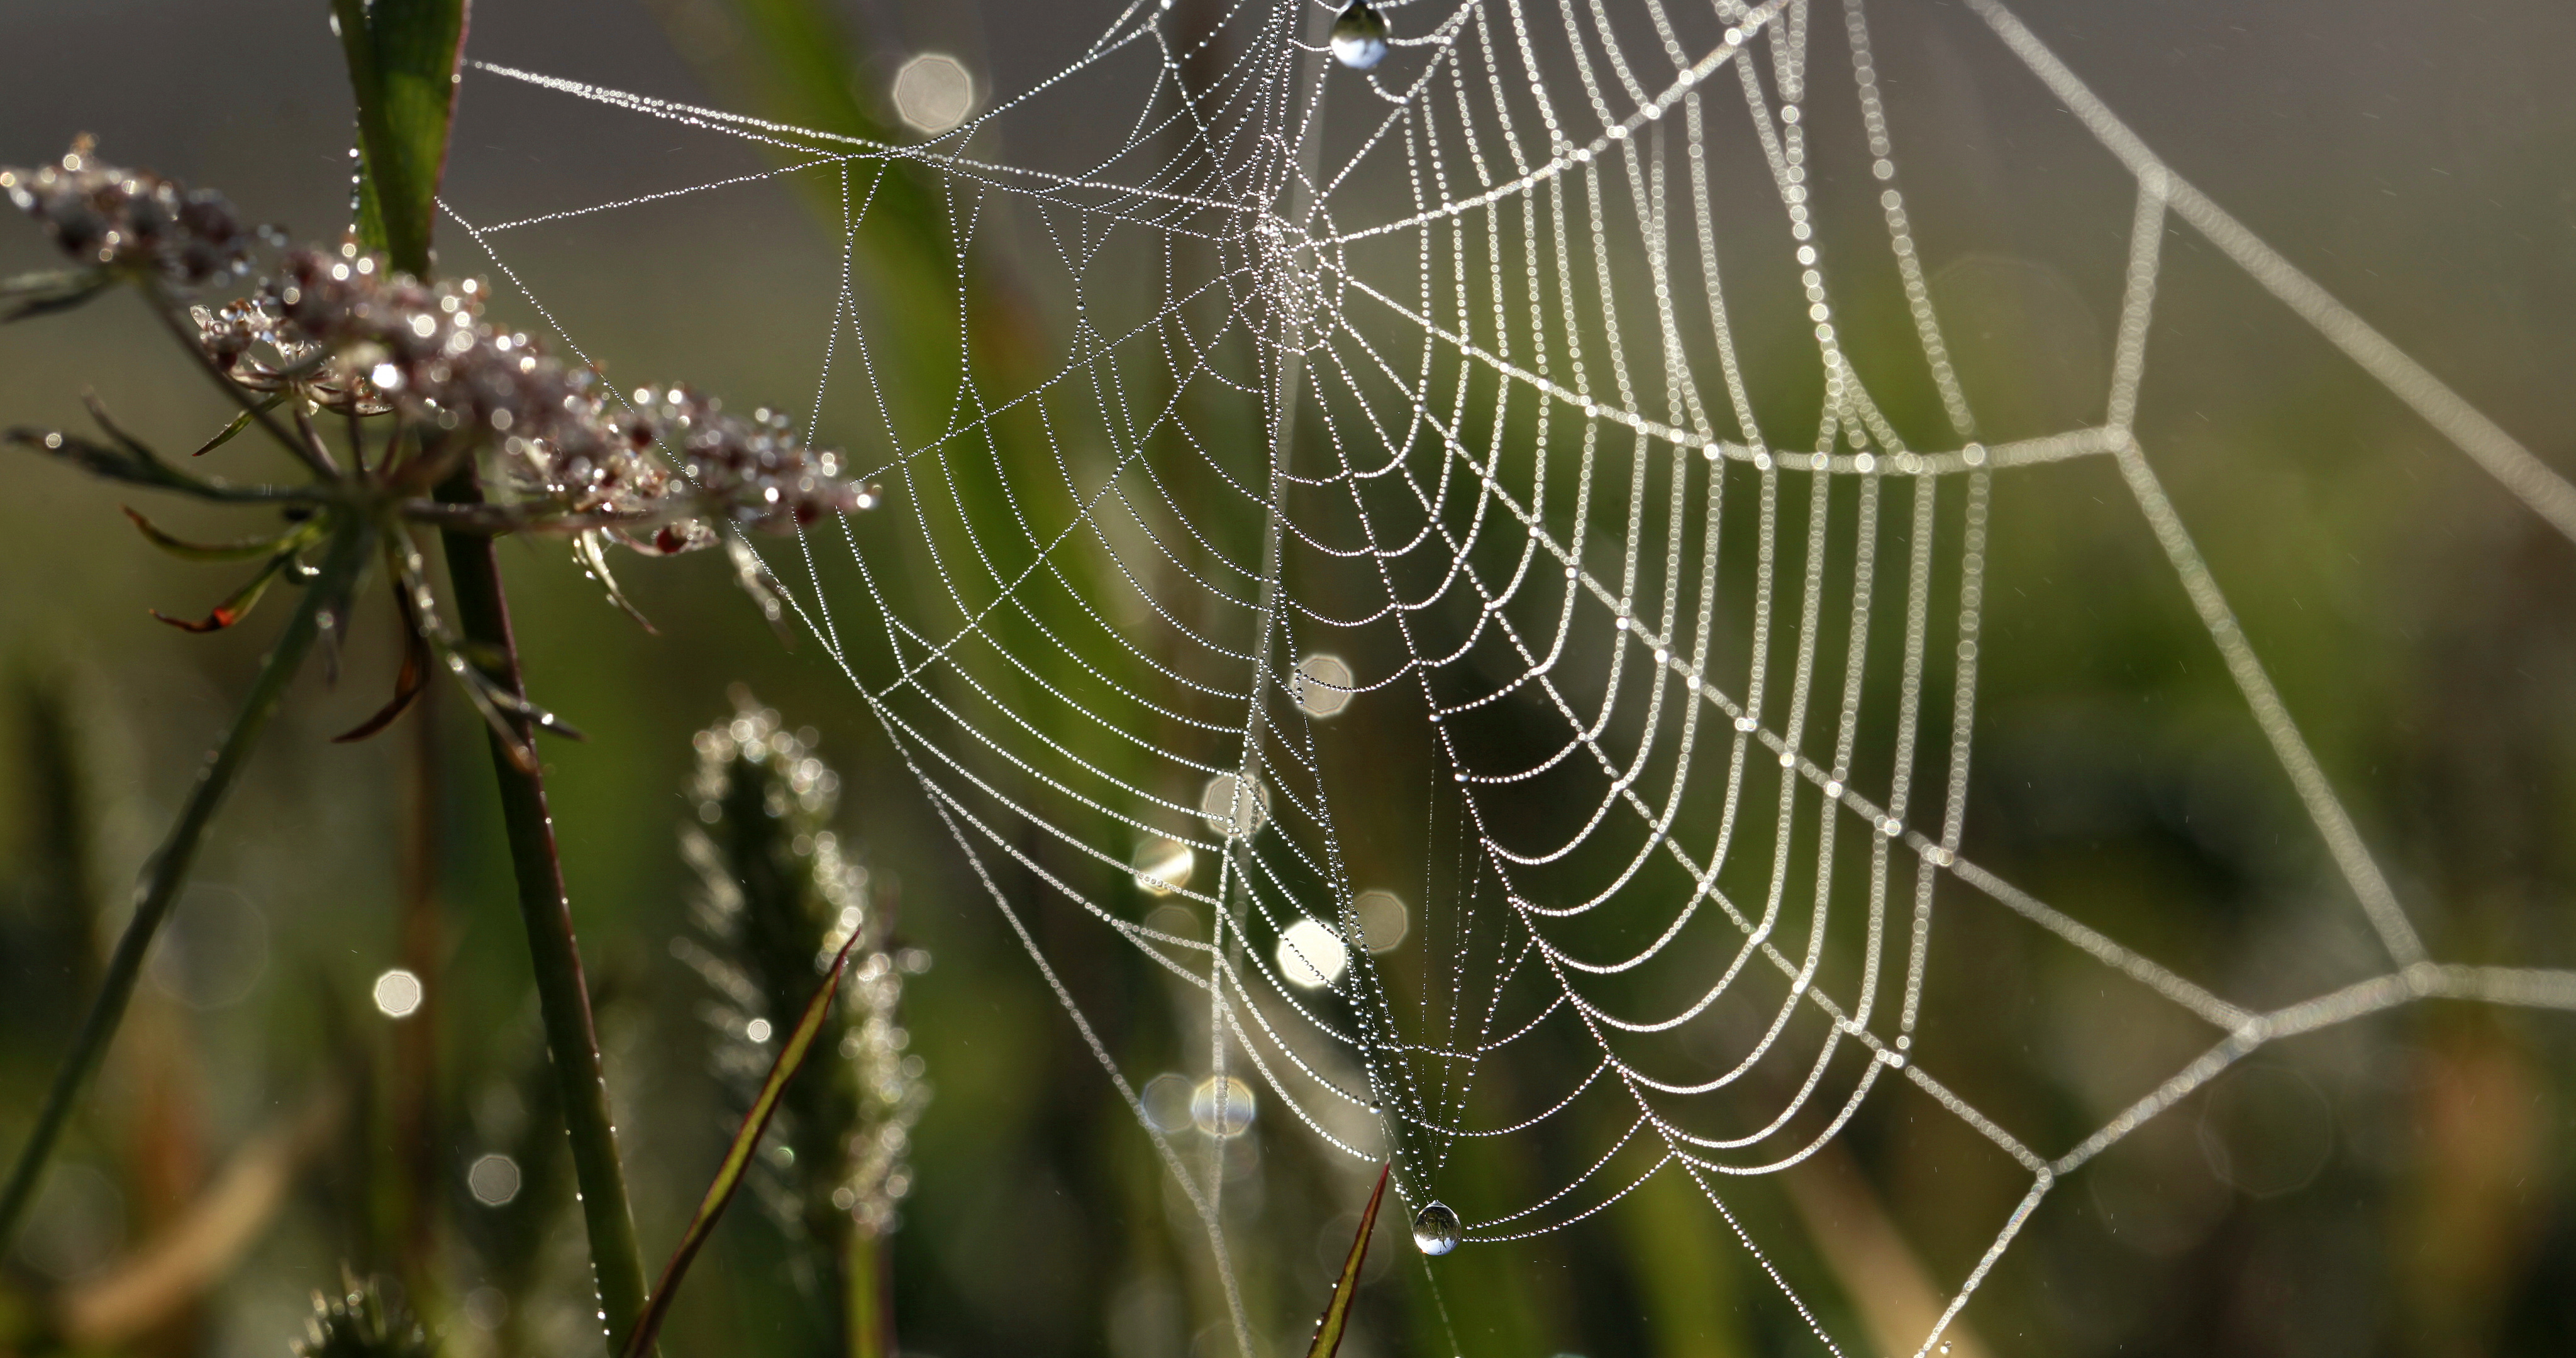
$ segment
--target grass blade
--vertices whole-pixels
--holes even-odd
[[[1391,1169],[1391,1162],[1382,1168],[1327,1306],[1320,1319],[1306,1358],[1334,1358],[1346,1330],[1350,1307],[1355,1295],[1365,1254],[1382,1202]]]
[[[855,930],[833,961],[830,970],[777,1055],[759,1093],[746,1114],[700,1204],[649,1299],[625,1347],[626,1358],[639,1358],[651,1350],[672,1298],[694,1258],[738,1188],[787,1084],[803,1063],[830,1014],[846,964],[863,935]]]
[[[321,631],[320,620],[363,567],[371,547],[371,529],[360,523],[338,525],[320,577],[309,584],[297,612],[267,657],[234,722],[199,775],[180,814],[144,870],[134,907],[71,1049],[58,1068],[33,1127],[0,1191],[0,1252],[6,1251],[43,1175],[43,1169],[79,1094],[118,1026],[139,979],[153,939],[175,903],[209,823]]]
[[[384,250],[396,269],[426,278],[430,270],[430,239],[456,95],[456,77],[468,20],[465,0],[336,0],[332,8],[356,100],[364,172],[360,185],[360,235],[367,245]]]

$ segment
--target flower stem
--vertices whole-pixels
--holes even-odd
[[[893,1358],[894,1346],[890,1267],[887,1255],[890,1242],[886,1235],[848,1222],[842,1271],[848,1358]]]
[[[133,912],[108,963],[101,987],[51,1085],[33,1131],[0,1190],[0,1251],[7,1247],[42,1178],[43,1170],[82,1088],[99,1063],[127,1008],[152,942],[176,902],[207,827],[299,668],[323,630],[341,626],[341,610],[369,556],[372,529],[353,521],[337,528],[319,575],[308,584],[294,616],[267,657],[230,730],[208,758],[178,818],[145,869]]]
[[[610,1355],[620,1354],[646,1303],[646,1280],[613,1128],[595,1026],[541,772],[520,766],[510,745],[494,732],[489,740],[553,1070],[559,1084]],[[490,537],[453,531],[442,534],[461,632],[492,661],[490,676],[512,694],[525,695],[494,543]],[[481,498],[468,469],[440,487],[441,500],[472,504]],[[534,733],[525,718],[512,717],[521,745],[531,744]]]

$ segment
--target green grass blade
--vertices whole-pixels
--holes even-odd
[[[178,898],[208,826],[261,733],[281,703],[289,683],[324,629],[322,620],[353,585],[372,549],[372,530],[364,522],[336,525],[330,550],[318,578],[308,584],[296,614],[270,652],[230,728],[197,777],[180,814],[144,870],[132,913],[107,964],[99,989],[65,1058],[57,1069],[31,1131],[0,1190],[0,1252],[5,1252],[42,1178],[44,1167],[81,1091],[122,1020],[156,934]]]
[[[468,0],[333,0],[332,8],[355,95],[364,173],[361,179],[359,234],[364,244],[384,251],[396,269],[426,278],[431,270],[430,241],[456,95],[456,78],[467,26]]]
[[[1366,1251],[1382,1202],[1391,1169],[1391,1162],[1382,1168],[1327,1306],[1320,1319],[1306,1358],[1334,1358],[1343,1339]]]
[[[781,1048],[760,1091],[746,1113],[701,1202],[655,1288],[625,1348],[626,1358],[639,1358],[651,1350],[672,1299],[693,1260],[738,1188],[787,1084],[801,1066],[827,1020],[850,954],[864,935],[856,931],[834,959],[826,977]]]

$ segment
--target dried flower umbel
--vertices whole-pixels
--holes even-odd
[[[778,714],[737,689],[734,716],[697,734],[698,768],[691,789],[699,823],[683,833],[683,853],[701,878],[696,911],[701,938],[676,940],[673,951],[707,981],[713,994],[707,1009],[717,1073],[744,1099],[758,1089],[789,1026],[844,944],[857,934],[837,1010],[816,1042],[842,1059],[807,1071],[789,1090],[764,1147],[756,1189],[771,1214],[793,1232],[832,1243],[851,1228],[873,1239],[894,1228],[897,1206],[910,1190],[909,1135],[929,1097],[920,1056],[910,1054],[899,1011],[905,974],[926,968],[927,953],[892,945],[889,893],[873,889],[866,869],[851,863],[831,826],[839,779],[812,751],[812,737],[785,729]]]
[[[739,581],[775,623],[782,608],[744,532],[790,532],[821,517],[874,507],[877,491],[848,481],[840,455],[808,448],[777,413],[737,416],[682,386],[640,389],[629,406],[589,368],[557,361],[536,340],[487,319],[488,287],[473,279],[431,283],[398,274],[354,245],[288,252],[250,294],[218,305],[187,305],[191,289],[249,273],[255,243],[219,195],[102,162],[85,138],[55,166],[0,170],[0,185],[77,263],[72,272],[0,286],[19,316],[74,304],[115,283],[132,283],[241,413],[195,452],[203,456],[256,425],[304,466],[303,484],[237,484],[185,471],[120,430],[94,405],[104,441],[55,430],[11,430],[9,439],[115,480],[283,514],[283,528],[222,545],[187,542],[126,511],[154,544],[190,559],[258,561],[253,576],[200,620],[164,619],[194,631],[214,631],[238,622],[277,578],[315,579],[302,557],[337,532],[363,532],[385,563],[412,642],[391,703],[342,739],[364,738],[400,715],[432,669],[451,673],[524,766],[535,756],[516,733],[522,720],[561,733],[568,729],[491,676],[442,618],[411,535],[418,528],[562,536],[615,603],[633,613],[610,569],[607,549],[621,545],[657,557],[726,544]],[[343,631],[351,581],[332,581],[322,624],[326,650]],[[461,503],[438,492],[463,469],[473,469],[480,496]]]
[[[20,280],[0,295],[12,304],[9,319],[72,305],[127,277],[183,289],[247,275],[259,233],[244,227],[223,195],[207,189],[190,190],[152,173],[111,166],[98,158],[90,138],[83,136],[55,163],[29,169],[0,167],[0,188],[18,208],[37,221],[77,266],[68,272]]]

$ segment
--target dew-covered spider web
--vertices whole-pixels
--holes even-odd
[[[1856,1350],[1772,1263],[1770,1229],[1731,1208],[1734,1184],[1814,1157],[1872,1100],[1912,1097],[2013,1162],[2028,1191],[1948,1277],[1915,1352],[1933,1352],[2036,1209],[2087,1161],[2265,1045],[2431,997],[2576,1008],[2576,974],[2449,964],[2427,950],[2134,434],[2167,236],[2182,233],[2231,263],[2559,532],[2576,538],[2576,490],[2168,167],[2004,6],[1973,0],[1940,21],[2015,61],[2136,185],[2123,297],[2095,416],[2067,428],[1990,434],[1955,367],[1907,211],[1906,157],[1945,129],[1894,125],[1862,0],[1402,0],[1382,6],[1391,46],[1365,71],[1331,53],[1333,11],[1309,0],[1139,1],[1042,82],[991,92],[956,130],[900,144],[848,138],[478,61],[472,80],[524,82],[697,135],[750,140],[781,169],[601,203],[457,219],[509,279],[513,240],[783,177],[830,194],[849,234],[807,420],[855,430],[886,507],[763,550],[796,623],[843,668],[1202,1219],[1223,1269],[1222,1175],[1203,1144],[1170,1134],[1040,947],[1037,911],[1082,917],[1194,989],[1216,1097],[1239,1089],[1360,1164],[1389,1158],[1408,1216],[1438,1200],[1457,1213],[1461,1248],[1513,1241],[1583,1221],[1660,1177],[1686,1183],[1831,1352]],[[1963,856],[1996,482],[2075,458],[2113,465],[2382,955],[2373,976],[2268,1009],[2245,1006]],[[1925,976],[1947,918],[2008,911],[2201,1025],[2206,1049],[2083,1137],[2040,1140],[1960,1097],[1922,1029]],[[879,217],[924,215],[952,272],[912,281],[937,324],[898,329],[850,256]],[[1509,1194],[1455,1169],[1481,1139],[1543,1136],[1577,1148],[1559,1179]],[[1865,343],[1842,307],[1872,291],[1899,299]]]

